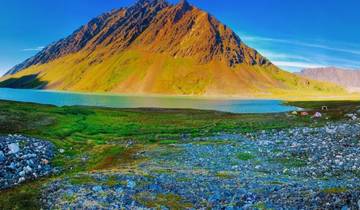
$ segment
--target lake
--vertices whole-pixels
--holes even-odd
[[[213,110],[236,113],[267,113],[286,112],[298,109],[297,108],[283,105],[281,100],[241,100],[209,99],[190,97],[142,96],[117,95],[115,94],[93,94],[55,91],[33,90],[16,89],[0,88],[0,100],[6,100],[24,102],[29,102],[54,105],[59,106],[68,106],[75,105],[92,106],[118,108],[171,108],[192,109]]]

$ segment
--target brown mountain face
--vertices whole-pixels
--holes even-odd
[[[63,56],[85,49],[91,51],[100,46],[104,47],[111,44],[114,51],[122,51],[131,45],[140,46],[145,46],[148,51],[153,52],[168,53],[172,55],[181,57],[194,56],[201,63],[207,63],[215,59],[224,61],[230,66],[242,63],[253,64],[269,64],[269,61],[263,57],[254,50],[246,46],[233,31],[219,22],[209,14],[190,5],[186,0],[182,0],[179,4],[172,6],[164,0],[140,0],[133,6],[129,8],[124,8],[104,14],[94,19],[76,31],[70,36],[66,38],[48,46],[35,56],[16,66],[6,73],[6,75],[13,74],[33,65],[44,64]]]
[[[279,69],[255,50],[249,47],[228,27],[206,12],[195,7],[184,0],[175,5],[170,4],[164,0],[139,0],[136,4],[128,8],[123,8],[102,14],[77,30],[70,36],[48,46],[36,55],[11,69],[0,81],[0,87],[56,89],[63,90],[114,92],[119,93],[146,93],[185,95],[238,95],[258,93],[271,94],[279,90],[308,92],[317,91],[340,91],[338,87],[312,81],[302,78]]]
[[[196,58],[199,63],[208,63],[213,60],[223,61],[231,66],[242,63],[253,65],[257,64],[264,65],[269,64],[268,60],[261,56],[254,50],[246,46],[233,31],[226,26],[222,24],[209,14],[192,6],[186,1],[181,1],[179,4],[161,11],[158,16],[154,19],[152,23],[139,37],[136,41],[134,45],[142,46],[146,46],[146,49],[153,52],[167,53],[175,57],[191,57]]]
[[[16,73],[33,65],[44,64],[56,59],[79,51],[84,49],[95,50],[98,45],[109,45],[113,40],[119,50],[122,50],[131,44],[136,38],[150,23],[159,11],[169,6],[169,4],[162,0],[140,0],[133,7],[116,10],[103,14],[93,19],[88,23],[77,30],[71,35],[48,46],[36,55],[17,65],[7,72],[6,75],[12,74]]]
[[[306,77],[310,79],[318,80],[328,82],[334,83],[352,90],[356,90],[354,89],[360,90],[360,71],[358,70],[350,70],[332,67],[329,67],[325,68],[321,68],[305,69],[300,72],[299,75]]]

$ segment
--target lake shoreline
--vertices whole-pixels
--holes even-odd
[[[0,99],[7,100],[25,102],[30,102],[44,104],[50,104],[58,106],[82,106],[99,107],[122,108],[157,108],[180,109],[189,109],[212,110],[235,113],[271,113],[292,111],[297,109],[296,107],[286,106],[281,100],[267,99],[224,99],[200,97],[176,96],[166,96],[124,95],[102,94],[91,94],[56,91],[48,91],[25,89],[0,89]]]
[[[52,93],[72,94],[87,95],[110,96],[142,97],[167,98],[175,98],[194,99],[217,100],[272,100],[295,101],[324,101],[356,100],[360,99],[360,92],[349,92],[348,94],[334,95],[329,94],[321,95],[305,94],[303,95],[298,93],[274,94],[268,94],[258,93],[238,95],[224,95],[220,94],[198,95],[169,94],[147,93],[127,93],[105,92],[100,91],[98,92],[76,91],[68,90],[44,89],[29,89],[7,88],[0,88],[0,90],[3,89],[22,90],[26,91],[27,90],[40,91]]]

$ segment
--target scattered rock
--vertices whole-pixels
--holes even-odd
[[[48,163],[50,162],[46,159],[41,159],[41,164],[46,165],[50,164]]]
[[[12,143],[8,145],[9,153],[10,154],[15,154],[19,152],[20,150],[19,145],[16,143]]]
[[[103,191],[103,190],[101,186],[96,186],[92,187],[92,190],[95,192],[99,192]]]
[[[24,167],[25,174],[26,173],[31,173],[32,172],[32,168],[29,166],[28,166]]]
[[[53,172],[53,168],[49,165],[46,167],[41,167],[42,163],[42,159],[51,159],[54,155],[53,150],[54,146],[50,143],[46,141],[41,140],[18,135],[11,135],[7,136],[0,136],[0,190],[12,187],[27,180],[35,179],[40,176],[44,176],[49,174]],[[21,150],[19,145],[23,145],[22,146]]]
[[[24,177],[20,177],[18,181],[18,183],[21,183],[25,181],[26,179]]]
[[[127,183],[127,187],[131,189],[135,188],[136,184],[134,181],[128,180]]]
[[[346,114],[345,117],[350,118],[352,120],[357,120],[358,118],[356,114],[350,113],[351,114]]]
[[[19,175],[20,177],[24,177],[26,174],[26,172],[24,171],[20,171]]]
[[[0,163],[5,161],[6,159],[6,158],[3,152],[1,150],[0,153]]]
[[[61,179],[49,184],[43,194],[48,209],[83,209],[85,203],[89,203],[93,209],[142,209],[146,208],[139,198],[154,202],[158,196],[170,195],[175,196],[179,203],[191,204],[193,209],[259,209],[259,205],[271,209],[357,209],[360,205],[360,178],[358,174],[360,167],[360,145],[358,139],[360,135],[360,124],[350,121],[344,123],[329,123],[323,127],[307,127],[279,130],[266,130],[255,133],[240,134],[218,133],[214,136],[193,138],[189,136],[182,139],[187,143],[172,145],[165,145],[136,155],[147,160],[140,164],[136,172],[116,172],[109,174],[102,172],[86,174],[96,181],[97,187],[93,183],[85,184],[72,184],[68,179]],[[73,199],[64,203],[64,198],[70,191]],[[107,184],[110,178],[116,183]],[[170,208],[164,205],[163,209]]]
[[[336,132],[336,128],[332,128],[326,127],[325,130],[326,133],[329,134],[335,134]]]

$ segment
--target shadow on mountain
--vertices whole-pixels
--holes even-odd
[[[8,88],[27,89],[43,89],[48,83],[49,82],[39,80],[37,77],[39,75],[35,74],[31,74],[33,75],[27,75],[22,77],[16,78],[11,78],[0,82],[0,87],[4,88]]]

